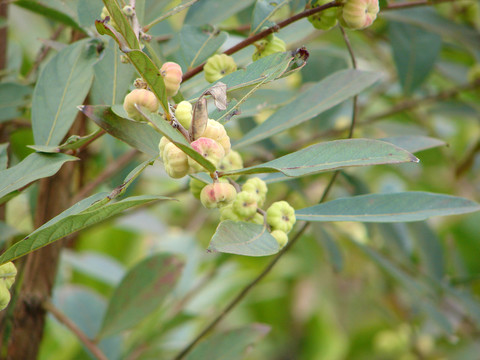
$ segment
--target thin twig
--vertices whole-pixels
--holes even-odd
[[[334,1],[321,6],[306,10],[291,17],[277,24],[254,35],[248,37],[234,46],[226,50],[224,54],[230,55],[237,52],[242,49],[267,36],[275,32],[277,32],[282,28],[286,27],[292,23],[314,14],[320,12],[329,8],[341,6],[341,4]],[[198,66],[186,72],[183,77],[182,81],[185,81],[202,71],[203,67],[206,63],[203,63]]]
[[[72,200],[72,204],[74,204],[86,197],[98,186],[114,175],[120,170],[122,169],[139,153],[137,149],[132,149],[124,154],[114,162],[112,163],[101,173],[93,180],[82,188],[78,192]]]
[[[449,2],[454,2],[458,0],[419,0],[421,1],[403,2],[390,4],[386,7],[382,8],[382,11],[395,10],[409,8],[423,6],[428,6]]]
[[[94,356],[99,360],[108,360],[108,359],[92,340],[88,338],[86,334],[82,330],[78,328],[76,324],[58,309],[50,302],[46,300],[43,304],[44,309],[51,313],[59,322],[63,324],[73,333],[77,336],[77,337]]]

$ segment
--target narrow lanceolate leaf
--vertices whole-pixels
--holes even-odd
[[[218,360],[228,359],[231,360],[239,360],[245,358],[245,353],[270,331],[270,327],[262,324],[252,324],[241,328],[215,334],[198,344],[191,353],[187,355],[186,360],[197,360],[201,359]]]
[[[32,89],[30,86],[13,83],[5,82],[0,84],[0,123],[21,116],[22,114],[21,108],[26,107],[28,103],[27,98],[32,93]]]
[[[124,38],[128,47],[133,50],[134,49],[139,49],[139,43],[137,37],[125,15],[122,10],[119,6],[116,0],[103,0],[104,3],[109,13],[111,18],[115,21],[120,32]]]
[[[172,254],[161,253],[145,259],[133,267],[126,275],[115,290],[112,296],[106,312],[104,316],[102,326],[100,331],[98,337],[104,337],[113,335],[130,328],[137,324],[160,306],[163,302],[166,296],[170,294],[180,277],[184,263],[177,257]]]
[[[211,251],[235,254],[249,256],[265,256],[275,254],[280,250],[277,241],[270,234],[265,226],[257,224],[241,222],[228,221],[223,221],[219,224],[207,250]]]
[[[145,119],[149,121],[155,125],[159,131],[184,152],[193,159],[205,168],[207,171],[212,172],[216,171],[216,167],[211,162],[206,159],[199,153],[192,148],[190,144],[182,134],[177,130],[172,127],[169,122],[164,120],[162,117],[157,114],[150,113],[148,114],[140,110]]]
[[[413,135],[407,135],[405,136],[398,136],[379,139],[383,141],[388,142],[408,151],[414,153],[425,150],[437,147],[447,145],[444,141],[430,137]]]
[[[33,153],[25,158],[25,159],[13,167],[0,171],[0,203],[3,203],[2,198],[8,194],[25,186],[32,182],[42,178],[54,175],[61,167],[65,162],[79,160],[75,157],[64,154],[53,154]]]
[[[49,18],[75,28],[80,31],[81,29],[75,19],[75,12],[75,2],[71,1],[66,2],[59,0],[16,0],[14,2],[16,6],[19,6],[39,14],[44,17]]]
[[[146,123],[136,122],[119,116],[113,112],[109,106],[81,106],[80,109],[83,113],[111,135],[138,149],[139,150],[152,156],[157,156],[159,151],[158,146],[161,136]]]
[[[347,140],[338,140],[316,144],[301,150],[262,164],[243,169],[228,171],[222,174],[228,175],[239,174],[246,174],[280,172],[289,177],[298,177],[320,172],[334,170],[346,167],[401,163],[406,162],[418,162],[417,158],[408,152],[391,144],[382,141],[366,139],[349,139]]]
[[[306,60],[294,55],[290,52],[285,52],[283,53],[276,53],[256,61],[246,67],[246,69],[240,69],[222,78],[217,81],[226,84],[228,92],[256,85],[260,83],[266,83],[274,80],[280,77],[290,69],[295,62],[296,70],[301,68],[305,65]],[[201,91],[194,97],[197,98],[206,90],[212,86],[210,85]]]
[[[275,24],[269,20],[281,7],[287,4],[290,0],[277,1],[257,0],[253,11],[251,29],[250,34],[255,34],[261,31],[262,28],[266,26],[267,27],[273,26]]]
[[[348,221],[371,222],[398,222],[417,221],[424,220],[430,217],[461,214],[473,212],[480,210],[480,204],[464,198],[441,194],[422,192],[400,192],[402,193],[379,194],[371,194],[358,196],[347,198],[342,198],[296,211],[297,220],[316,221]]]
[[[108,203],[111,199],[108,197],[99,198],[97,194],[73,206],[48,222],[29,235],[6,250],[0,257],[0,264],[16,259],[51,243],[79,230],[86,228],[97,223],[120,213],[129,208],[168,198],[160,196],[140,196],[130,197],[114,203]]]
[[[52,58],[47,64],[41,73],[33,93],[32,112],[32,123],[35,145],[58,145],[67,133],[74,120],[77,113],[77,106],[83,102],[90,88],[93,78],[93,65],[97,59],[95,47],[89,45],[89,40],[81,40],[66,47]]]
[[[158,68],[153,62],[146,54],[139,50],[135,50],[127,53],[127,55],[133,65],[134,65],[138,72],[147,83],[149,87],[159,100],[165,114],[169,114],[168,100],[167,99],[165,84],[163,79]]]
[[[301,93],[292,101],[278,110],[264,122],[245,134],[244,137],[234,144],[235,147],[242,147],[262,140],[293,127],[313,118],[323,112],[351,97],[356,95],[374,83],[379,79],[379,74],[370,72],[355,70],[342,70],[331,75]]]

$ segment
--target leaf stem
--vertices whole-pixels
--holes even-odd
[[[94,356],[97,360],[108,360],[108,359],[93,341],[87,337],[87,335],[70,319],[58,309],[49,301],[45,301],[43,304],[44,309],[52,314],[59,322],[63,324],[73,333],[77,336],[77,337]]]

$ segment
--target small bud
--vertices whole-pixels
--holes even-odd
[[[379,11],[379,5],[378,0],[347,0],[342,10],[342,16],[344,21],[349,28],[354,29],[362,29],[367,27],[371,25],[374,21]]]
[[[133,7],[129,5],[125,5],[127,6],[124,6],[122,10],[124,14],[128,17],[129,17],[133,16],[135,12]]]
[[[189,170],[188,158],[186,154],[174,144],[170,142],[171,143],[166,144],[163,151],[163,156],[162,156],[167,174],[173,178],[181,178],[188,174]]]
[[[212,83],[220,79],[226,75],[231,73],[237,70],[237,66],[233,58],[225,54],[218,54],[209,58],[204,66],[204,73],[206,81]]]
[[[143,118],[136,108],[135,104],[146,109],[151,112],[157,112],[159,108],[159,104],[158,100],[155,95],[151,91],[143,89],[136,89],[127,94],[124,100],[123,106],[128,116],[133,119],[139,121],[144,121]]]
[[[190,102],[186,101],[181,101],[177,106],[175,110],[175,116],[178,121],[184,128],[188,130],[190,127],[192,120],[192,106]]]
[[[258,177],[255,177],[248,180],[247,181],[242,187],[242,191],[245,191],[253,193],[256,197],[258,206],[260,207],[264,204],[266,197],[266,196],[268,189],[266,183]]]
[[[271,235],[274,237],[278,244],[281,250],[288,242],[288,238],[287,234],[283,231],[279,230],[275,230],[271,232]]]
[[[283,231],[287,233],[291,230],[296,221],[295,210],[285,201],[279,201],[272,204],[267,210],[267,222],[272,228],[272,230],[279,230]]]
[[[182,72],[181,67],[177,63],[171,62],[165,62],[160,69],[160,73],[163,78],[165,84],[167,96],[175,96],[179,90],[182,79]]]
[[[249,192],[241,191],[237,196],[232,206],[235,213],[244,219],[247,219],[254,216],[257,211],[257,207],[256,196]]]
[[[148,85],[145,80],[141,78],[136,78],[133,84],[136,89],[147,89],[148,87]]]
[[[127,55],[123,54],[120,57],[120,62],[124,64],[126,64],[130,63],[130,60]]]
[[[214,166],[218,167],[225,154],[223,147],[213,140],[209,138],[201,137],[191,143],[192,148],[213,164]],[[205,170],[201,165],[191,158],[189,156],[188,160],[189,164],[194,172],[200,172]]]
[[[200,199],[203,205],[207,208],[217,208],[225,206],[231,203],[236,197],[237,193],[234,186],[228,183],[222,182],[214,182],[216,183],[206,185],[202,190],[200,194]]]

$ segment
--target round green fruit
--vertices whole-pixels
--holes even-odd
[[[236,195],[237,196],[232,206],[235,213],[240,217],[245,220],[255,215],[257,211],[257,205],[256,196],[250,192],[242,191]]]
[[[4,284],[0,284],[0,310],[1,310],[5,309],[8,305],[10,301],[11,297],[11,295],[8,289]]]
[[[272,230],[280,230],[286,233],[289,233],[296,221],[295,210],[290,206],[288,202],[284,201],[279,201],[272,204],[267,210],[267,223],[271,226]]]
[[[236,221],[242,221],[242,218],[237,214],[235,212],[233,209],[233,208],[232,204],[220,208],[220,220],[223,221],[227,220]]]
[[[235,187],[229,183],[221,182],[217,182],[210,184],[206,185],[202,190],[200,194],[200,200],[206,208],[219,208],[228,205],[233,202],[236,197],[237,193]]]
[[[307,18],[310,23],[317,29],[323,30],[327,30],[333,27],[337,24],[338,9],[336,7],[332,7],[312,15]],[[314,7],[318,7],[326,4],[332,1],[329,0],[317,0],[313,5]]]
[[[188,130],[190,127],[192,120],[192,106],[190,102],[186,101],[181,101],[177,106],[175,110],[175,116],[178,121],[184,128]]]
[[[271,232],[271,235],[274,237],[278,244],[281,250],[288,242],[288,235],[283,231],[279,230],[275,230]]]
[[[276,36],[272,36],[271,40],[262,40],[254,45],[258,48],[251,58],[255,61],[259,59],[275,53],[282,52],[286,51],[286,46],[284,41]]]
[[[256,197],[258,206],[260,207],[264,204],[266,197],[266,196],[268,189],[266,183],[258,177],[253,177],[255,178],[248,179],[246,183],[242,186],[242,191],[245,191],[253,193]]]
[[[225,54],[218,54],[209,58],[206,63],[204,67],[204,73],[206,81],[212,83],[220,79],[226,75],[231,73],[237,70],[237,66],[233,58]]]
[[[177,63],[171,62],[165,62],[160,69],[160,73],[163,78],[166,90],[167,96],[175,96],[179,90],[182,79],[183,74],[181,68]]]
[[[9,290],[15,281],[15,279],[17,272],[17,270],[13,262],[9,262],[0,266],[0,277],[1,283],[6,284],[4,285],[8,288]]]

